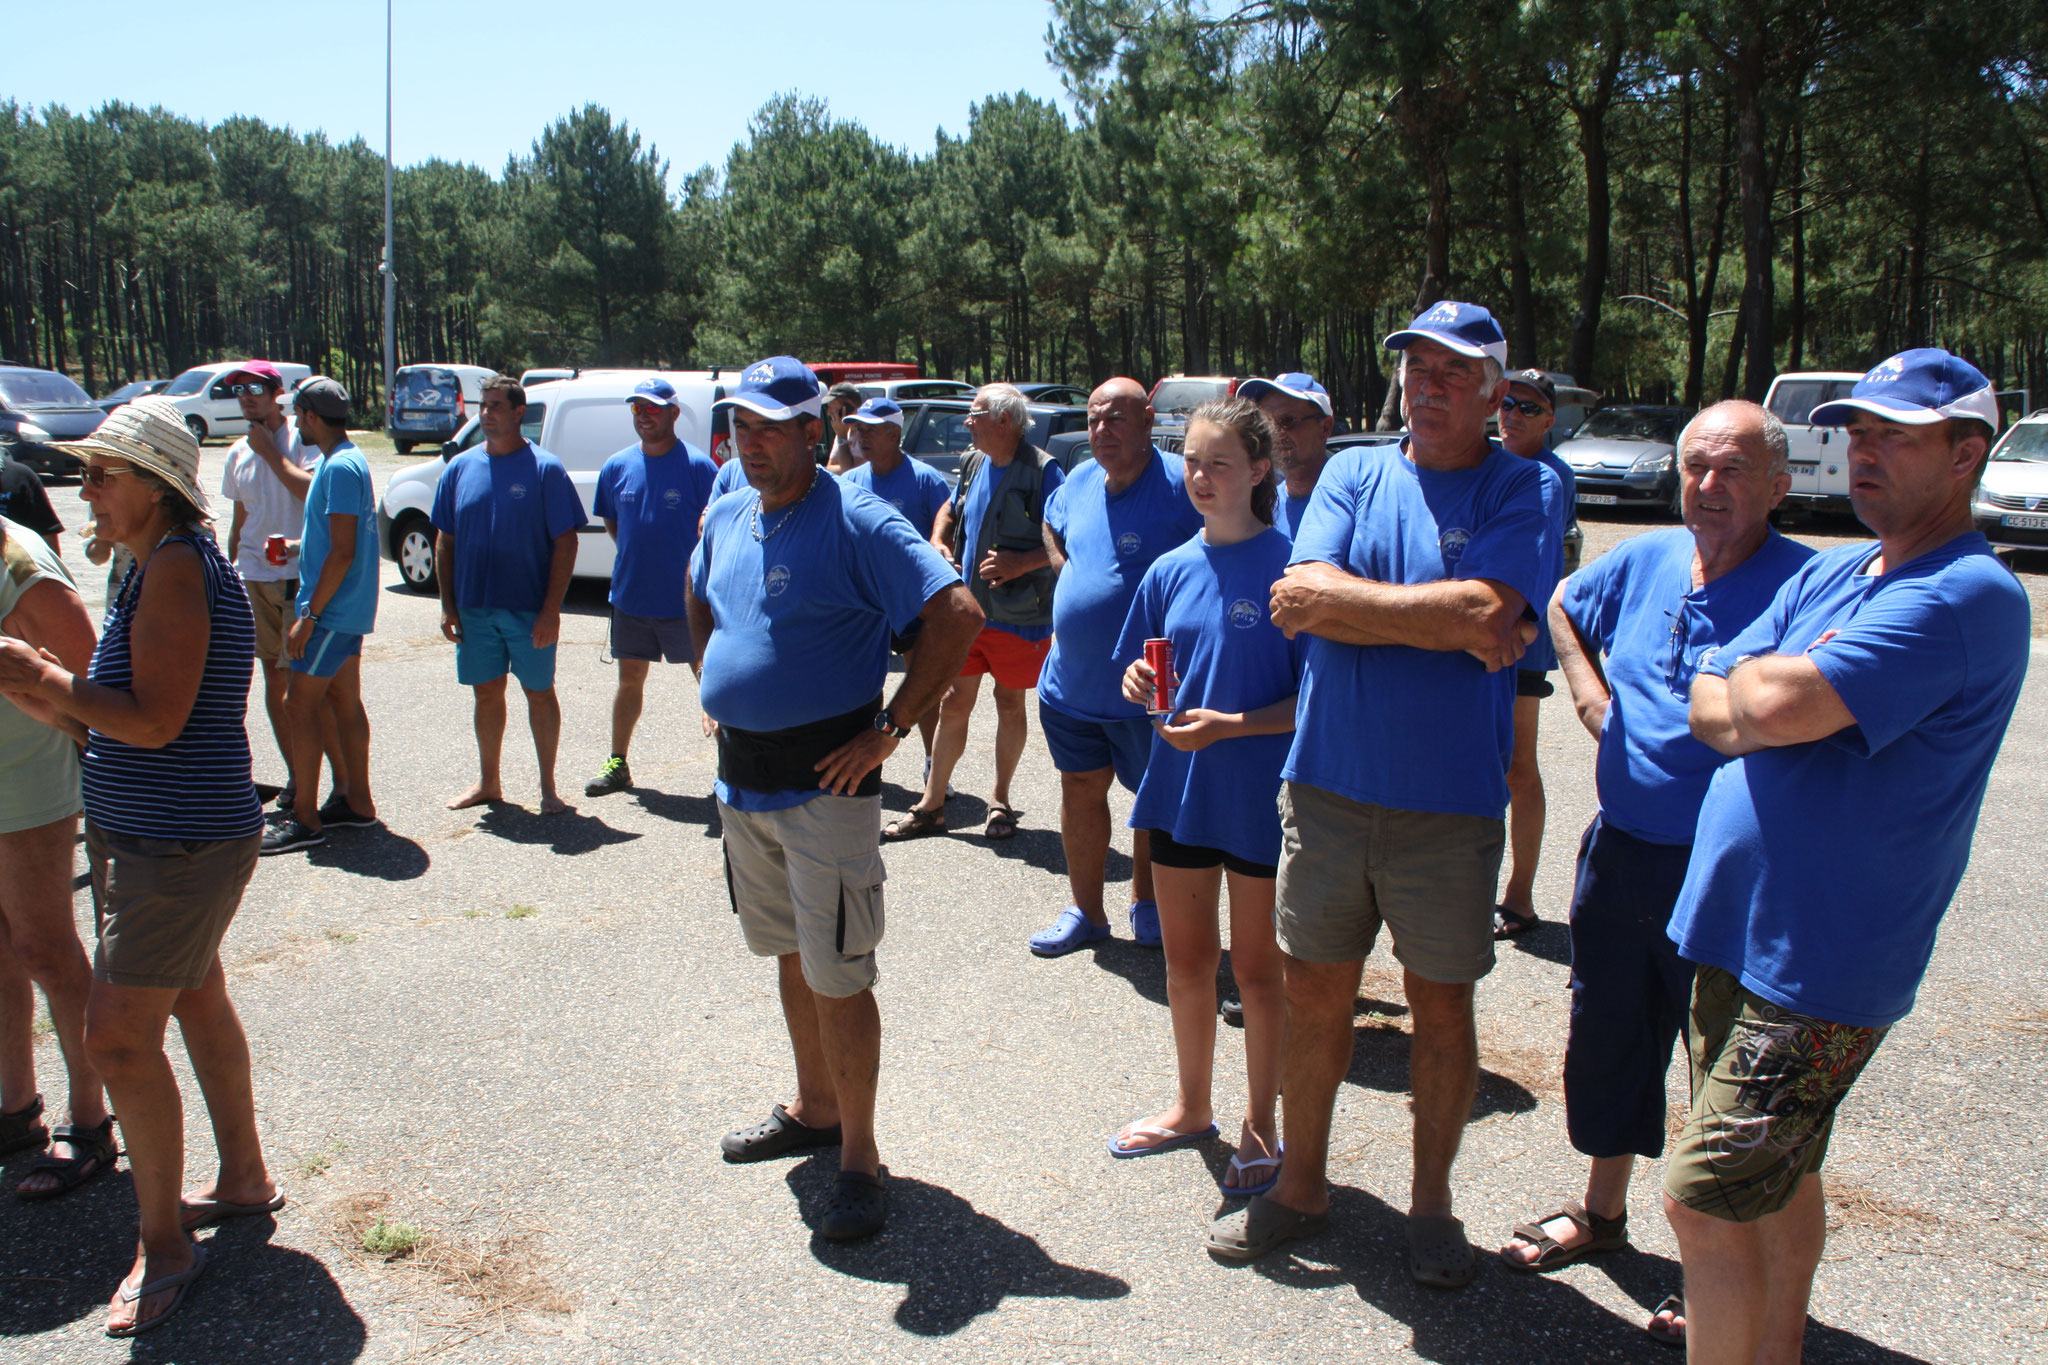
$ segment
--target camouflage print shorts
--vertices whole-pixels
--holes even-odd
[[[1884,1035],[1885,1030],[1837,1024],[1775,1006],[1742,986],[1734,974],[1703,964],[1696,974],[1690,1019],[1693,1106],[1690,1118],[1672,1149],[1665,1185],[1668,1196],[1694,1209],[1730,1221],[1749,1222],[1783,1209],[1795,1192],[1800,1178],[1822,1167],[1836,1111]]]

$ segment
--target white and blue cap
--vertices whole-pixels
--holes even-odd
[[[877,426],[887,424],[901,429],[906,421],[900,405],[887,396],[874,396],[866,399],[856,411],[846,417],[847,421]]]
[[[670,406],[680,410],[681,404],[673,386],[665,379],[654,377],[642,381],[636,385],[626,401],[631,402],[636,400],[658,405]]]
[[[1327,391],[1311,375],[1301,372],[1289,372],[1271,379],[1253,378],[1239,385],[1237,395],[1254,402],[1267,393],[1277,393],[1314,404],[1327,416],[1333,415],[1333,406]]]
[[[1445,299],[1415,317],[1408,328],[1389,335],[1383,343],[1387,349],[1402,350],[1417,340],[1425,339],[1439,343],[1460,354],[1475,357],[1491,357],[1505,369],[1507,361],[1507,347],[1504,333],[1490,311],[1479,305]]]
[[[1999,425],[1998,403],[1991,381],[1970,363],[1940,348],[1919,348],[1898,353],[1868,371],[1847,396],[1815,407],[1808,420],[1815,426],[1845,426],[1857,411],[1866,411],[1905,425],[1922,425],[1955,418],[1981,420],[1995,432]]]
[[[783,421],[806,416],[821,417],[824,387],[813,372],[796,357],[783,355],[764,358],[743,370],[739,387],[731,396],[716,401],[713,406],[742,406],[772,421]]]

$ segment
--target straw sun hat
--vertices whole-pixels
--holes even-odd
[[[209,511],[209,501],[198,480],[199,445],[175,403],[158,395],[136,399],[114,410],[95,431],[80,440],[58,443],[59,448],[83,458],[96,454],[121,458],[164,479],[205,516]]]

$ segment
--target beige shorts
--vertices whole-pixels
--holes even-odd
[[[296,617],[296,596],[299,584],[295,580],[245,582],[255,626],[255,653],[258,658],[274,664],[284,658],[287,634]]]
[[[844,797],[826,794],[780,812],[744,812],[719,803],[729,892],[749,950],[762,957],[799,953],[805,982],[819,995],[843,999],[871,988],[877,979],[875,950],[884,933],[884,868],[879,851],[880,797]]]
[[[86,825],[87,856],[98,930],[94,978],[120,986],[193,990],[202,985],[256,867],[261,833],[234,840],[196,841],[147,838],[103,830],[89,820]]]
[[[1494,894],[1504,846],[1505,822],[1499,818],[1394,809],[1355,801],[1312,786],[1286,782],[1279,797],[1284,837],[1276,888],[1276,933],[1281,950],[1301,961],[1323,963],[1359,962],[1370,954],[1382,923],[1389,929],[1395,958],[1419,977],[1442,984],[1474,983],[1494,966],[1493,925]]]

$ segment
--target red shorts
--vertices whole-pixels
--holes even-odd
[[[1029,690],[1036,687],[1042,666],[1050,650],[1052,640],[1029,641],[996,626],[984,626],[971,647],[961,670],[961,677],[991,674],[999,686],[1019,690]]]

